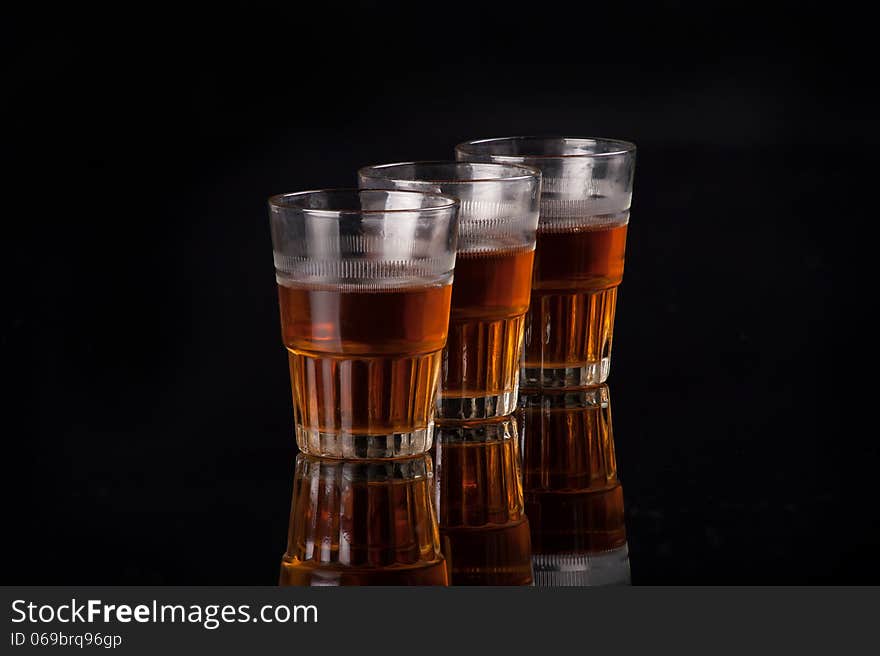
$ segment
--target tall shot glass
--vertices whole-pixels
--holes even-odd
[[[431,447],[441,353],[446,341],[457,238],[459,201],[451,197],[410,191],[324,190],[279,195],[268,199],[283,340],[288,352],[292,387],[296,439],[300,450],[312,455],[341,458],[394,458],[423,453]]]
[[[540,171],[525,166],[452,162],[413,162],[364,167],[358,173],[361,188],[413,189],[453,196],[461,201],[458,250],[447,345],[443,353],[438,420],[470,420],[505,416],[514,411],[517,401],[523,327],[529,302],[541,182]]]
[[[463,161],[528,164],[542,170],[543,183],[530,308],[525,330],[522,384],[523,388],[579,388],[604,382],[609,374],[617,291],[623,275],[625,245],[632,195],[636,147],[628,142],[604,139],[553,137],[511,137],[471,141],[456,146],[456,159]]]

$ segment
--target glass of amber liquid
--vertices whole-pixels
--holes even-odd
[[[300,454],[297,458],[287,548],[281,563],[280,584],[284,586],[403,585],[448,585],[447,563],[441,553],[437,518],[433,503],[433,481],[431,457],[426,455],[403,459],[375,461],[326,459]]]
[[[581,138],[510,137],[466,142],[456,146],[456,158],[463,161],[518,163],[536,167],[542,171],[543,182],[530,308],[526,322],[524,342],[524,365],[521,383],[524,388],[577,388],[603,383],[609,375],[617,291],[623,275],[625,246],[632,194],[636,148],[633,144],[616,140]]]
[[[327,190],[278,195],[269,200],[270,217],[283,340],[289,355],[296,439],[300,450],[313,455],[340,458],[394,458],[423,453],[430,449],[442,348],[446,342],[457,239],[458,200],[440,195],[409,191]]]
[[[360,188],[411,189],[453,196],[461,201],[458,247],[447,344],[443,352],[437,420],[471,420],[505,416],[514,411],[517,402],[523,330],[529,302],[541,183],[540,172],[531,167],[485,163],[440,162],[412,162],[364,167],[359,172]]]

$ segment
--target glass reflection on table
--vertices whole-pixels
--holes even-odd
[[[445,423],[436,425],[433,452],[436,465],[436,489],[442,549],[447,559],[451,585],[531,585],[532,579],[529,524],[524,511],[517,420],[511,416],[499,419],[464,423]]]
[[[531,527],[532,559],[536,586],[588,586],[630,583],[630,574],[622,487],[617,475],[609,388],[605,384],[577,391],[553,390],[521,394],[519,417],[523,446],[523,483],[526,511]]]
[[[280,586],[404,585],[448,585],[446,562],[441,554],[437,519],[434,506],[433,466],[430,456],[424,455],[405,459],[376,461],[362,460],[348,461],[324,459],[302,454],[297,456],[287,549],[281,563]]]

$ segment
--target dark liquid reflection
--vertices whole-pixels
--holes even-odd
[[[446,563],[440,552],[438,525],[433,503],[434,489],[431,459],[428,455],[392,461],[347,461],[322,459],[301,454],[297,457],[287,550],[281,564],[280,586],[390,585],[447,585]]]
[[[535,586],[564,586],[626,584],[631,581],[624,518],[623,492],[617,473],[609,391],[606,384],[580,391],[546,391],[521,395],[519,415],[523,442],[523,481],[526,513],[530,520]]]
[[[524,509],[517,424],[513,416],[498,420],[475,423],[438,425],[435,432],[434,454],[441,540],[448,563],[451,585],[529,585],[532,581],[529,525]]]

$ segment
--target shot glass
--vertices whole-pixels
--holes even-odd
[[[313,455],[343,458],[391,458],[423,453],[430,449],[442,348],[446,342],[457,239],[459,201],[451,197],[410,191],[326,190],[278,195],[269,200],[270,217],[283,340],[289,355],[296,439],[300,450]]]
[[[525,328],[522,384],[524,388],[576,388],[603,383],[609,376],[617,291],[623,277],[625,244],[631,204],[636,147],[628,142],[604,139],[576,138],[510,137],[466,142],[456,146],[456,159],[463,161],[528,164],[542,170],[543,183],[530,308]]]
[[[447,345],[443,353],[437,419],[470,420],[505,416],[514,411],[517,399],[523,331],[529,302],[539,206],[541,175],[536,169],[518,165],[447,162],[413,162],[364,167],[358,173],[360,187],[375,189],[409,189],[454,196],[461,201],[458,248]]]
[[[447,562],[441,553],[437,518],[433,502],[433,481],[431,457],[426,455],[406,459],[378,461],[321,459],[302,454],[297,457],[287,548],[281,563],[280,586],[416,585],[448,585]]]

